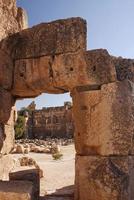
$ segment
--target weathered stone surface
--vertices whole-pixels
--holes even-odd
[[[33,195],[33,186],[32,182],[26,181],[1,181],[0,184],[0,199],[3,200],[8,200],[6,199],[11,200],[36,200]]]
[[[8,121],[4,126],[4,130],[3,132],[5,137],[2,139],[4,139],[3,142],[3,146],[1,150],[1,153],[4,154],[8,154],[13,149],[14,145],[14,138],[15,140],[14,131],[14,124],[17,118],[17,112],[15,107],[12,107],[11,110],[10,117]]]
[[[0,46],[0,150],[1,154],[8,154],[11,149],[13,145],[13,131],[14,133],[13,126],[13,119],[11,116],[12,111],[12,107],[14,104],[14,99],[11,94],[10,91],[12,87],[13,79],[12,74],[13,76],[13,61],[11,58],[10,51],[9,53],[8,49],[4,49],[3,43],[1,43]],[[16,7],[16,1],[14,0],[0,0],[0,17],[1,21],[0,26],[0,41],[8,36],[21,30],[25,28],[26,28],[26,20],[25,16],[26,16],[25,12],[21,9]],[[10,170],[13,166],[13,161],[7,156],[2,156],[2,158],[0,158],[0,179],[4,179],[8,177],[9,176],[7,176]]]
[[[87,70],[86,70],[88,78],[90,83],[88,84],[95,85],[101,85],[107,83],[113,82],[117,80],[116,78],[116,74],[114,62],[113,61],[107,50],[103,49],[96,49],[98,50],[94,50],[86,51],[85,53],[86,57],[85,58],[87,65]]]
[[[0,0],[0,17],[1,21],[0,28],[0,63],[0,149],[2,154],[8,153],[12,146],[12,142],[13,138],[9,136],[13,130],[13,123],[9,122],[12,107],[17,98],[34,97],[44,92],[51,93],[63,93],[71,91],[73,97],[75,126],[76,132],[75,137],[77,154],[82,155],[77,158],[76,163],[76,192],[75,196],[76,200],[134,200],[133,186],[134,174],[134,159],[132,156],[134,153],[134,130],[133,126],[134,116],[134,84],[133,86],[134,78],[134,60],[111,57],[107,51],[102,49],[98,50],[86,51],[86,25],[85,20],[78,18],[74,18],[47,23],[38,25],[33,28],[18,32],[26,27],[25,14],[21,8],[16,9],[16,0]],[[0,192],[0,199],[5,200],[7,199],[12,200],[31,200],[32,188],[23,186],[21,181],[21,188],[25,191],[19,190],[14,193],[14,189],[18,188],[18,184],[6,186],[6,190]],[[6,157],[1,157],[0,178],[3,179],[9,173],[8,161],[10,167],[12,166],[10,162]],[[22,193],[18,195],[18,191]],[[104,157],[99,156],[104,154]]]
[[[72,94],[74,104],[73,105],[73,109],[75,125],[75,132],[76,148],[77,154],[84,155],[126,155],[134,153],[134,143],[133,139],[134,127],[133,128],[134,114],[133,110],[134,108],[134,97],[132,96],[132,92],[131,87],[128,81],[119,82],[107,84],[102,86],[101,90],[89,91],[84,91],[84,87],[76,89]]]
[[[12,61],[10,57],[7,53],[7,52],[2,51],[4,50],[0,50],[0,88],[1,88],[5,89],[10,90],[12,86],[13,76],[12,78],[13,72],[13,65]]]
[[[14,104],[14,100],[9,91],[2,89],[0,89],[0,150],[1,154],[3,152],[4,154],[9,153],[9,152],[13,146],[14,131],[14,127],[13,122],[15,122],[11,120],[13,120],[13,114],[12,107]]]
[[[134,59],[127,59],[120,57],[114,57],[112,58],[114,63],[117,75],[117,79],[120,81],[122,81],[126,79],[130,80],[130,81],[134,82]]]
[[[40,183],[39,170],[35,169],[28,169],[30,170],[26,170],[15,172],[13,172],[9,174],[9,178],[12,182],[12,180],[16,180],[25,181],[23,180],[29,181],[33,183],[34,190],[33,195],[35,199],[35,200],[39,200],[40,188]]]
[[[85,68],[86,66],[86,62],[84,61],[83,52],[78,52],[80,53],[58,55],[52,58],[49,56],[42,57],[35,59],[28,59],[20,60],[16,61],[15,65],[14,80],[14,84],[12,92],[13,95],[20,96],[20,97],[27,96],[34,96],[38,95],[43,92],[54,93],[64,93],[78,84],[82,85],[83,83],[87,81]],[[81,68],[81,73],[80,71]]]
[[[133,200],[134,198],[134,192],[133,188],[134,182],[134,157],[132,156],[121,156],[123,157],[117,156],[108,157],[94,156],[77,156],[76,161],[76,183],[75,200],[110,200],[108,199],[117,200]]]
[[[9,173],[11,172],[15,165],[15,163],[11,155],[4,155],[6,156],[1,155],[0,160],[0,180],[8,180],[9,178]]]
[[[1,40],[6,37],[23,29],[24,28],[26,28],[26,23],[23,21],[26,21],[26,15],[24,11],[21,10],[23,9],[18,9],[16,6],[16,0],[0,0],[0,17],[1,21],[0,26],[0,40]]]
[[[56,54],[68,53],[75,52],[81,49],[85,50],[86,48],[86,21],[81,18],[71,18],[69,19],[63,20],[59,20],[48,23],[43,23],[33,27],[34,28],[27,29],[11,36],[7,42],[8,42],[8,48],[13,48],[13,55],[14,59],[35,58],[41,56],[48,55],[52,56]]]
[[[0,122],[3,123],[7,123],[8,119],[9,120],[11,112],[12,106],[13,106],[15,102],[13,97],[9,91],[2,88],[0,88]]]
[[[13,76],[13,61],[11,57],[10,53],[8,49],[4,49],[3,43],[1,43],[0,46],[0,98],[0,147],[1,153],[8,153],[11,149],[11,147],[13,143],[13,132],[12,134],[13,129],[13,125],[10,124],[11,121],[10,116],[12,107],[14,104],[14,99],[11,95],[10,91],[12,87],[13,79],[12,74]],[[26,28],[26,16],[25,12],[21,9],[16,7],[16,0],[0,0],[0,17],[1,21],[0,26],[0,41],[8,36],[21,30],[25,28]],[[2,149],[1,151],[2,144],[3,145],[4,145]]]
[[[116,74],[114,65],[110,56],[106,50],[95,50],[93,51],[89,51],[85,53],[83,51],[79,51],[76,53],[70,53],[51,56],[44,56],[39,58],[31,59],[23,59],[15,61],[14,82],[13,87],[12,94],[16,96],[25,97],[36,96],[43,92],[54,93],[64,93],[71,90],[77,86],[87,85],[92,86],[99,86],[105,83],[116,81]]]

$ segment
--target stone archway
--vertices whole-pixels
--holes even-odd
[[[12,107],[17,99],[39,96],[42,92],[53,93],[62,93],[70,91],[73,99],[73,108],[76,131],[75,132],[76,162],[75,200],[103,200],[134,199],[133,184],[134,152],[133,131],[134,133],[133,122],[134,116],[133,107],[134,107],[132,82],[134,81],[134,75],[133,71],[134,61],[130,59],[117,58],[109,55],[107,51],[102,49],[89,51],[86,51],[86,21],[80,18],[72,18],[64,20],[59,20],[54,22],[41,24],[29,29],[21,30],[25,28],[24,13],[22,9],[17,9],[14,0],[7,3],[0,2],[7,8],[8,15],[1,16],[11,25],[5,31],[3,22],[1,25],[0,60],[1,71],[0,82],[0,128],[1,140],[0,142],[2,155],[6,154],[10,151],[12,144],[8,150],[5,144],[9,143],[8,139],[9,131],[5,128],[10,125],[9,121]],[[0,7],[1,11],[5,7]],[[12,14],[9,9],[13,10]]]

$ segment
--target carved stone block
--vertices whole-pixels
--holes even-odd
[[[3,200],[8,200],[6,199],[11,200],[35,200],[34,196],[33,195],[33,186],[32,182],[26,181],[1,181],[0,184],[0,199]]]
[[[134,157],[132,156],[117,156],[108,157],[96,156],[77,156],[76,161],[76,179],[75,184],[76,182],[75,200],[110,200],[108,199],[115,200],[133,200],[134,198],[134,192],[133,188],[134,182]]]
[[[74,92],[72,92],[73,102],[73,109],[75,125],[75,132],[76,150],[78,154],[83,155],[126,155],[134,153],[134,128],[133,124],[134,120],[134,97],[132,91],[131,84],[127,81],[119,82],[107,84],[102,86],[100,90],[84,91],[88,88],[76,88]]]

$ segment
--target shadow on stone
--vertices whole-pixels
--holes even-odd
[[[74,185],[69,185],[71,186],[67,186],[56,190],[57,191],[49,195],[43,196],[40,197],[40,200],[73,200],[74,198]]]

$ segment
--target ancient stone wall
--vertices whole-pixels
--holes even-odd
[[[28,137],[33,139],[36,138],[40,139],[44,139],[47,137],[67,138],[72,138],[74,133],[74,125],[72,115],[72,106],[70,102],[65,102],[64,106],[56,107],[45,108],[45,107],[40,110],[35,110],[31,112],[30,113],[29,118],[27,124],[27,129]]]
[[[25,11],[21,8],[17,8],[16,5],[16,0],[0,0],[0,17],[1,21],[0,26],[0,40],[1,40],[10,35],[20,31],[21,30],[25,28],[27,28],[27,17]]]
[[[117,58],[109,55],[108,51],[103,49],[86,51],[86,21],[80,18],[72,18],[64,20],[59,20],[49,23],[43,23],[32,28],[20,31],[26,23],[22,23],[23,16],[23,12],[16,8],[15,4],[15,0],[4,1],[0,0],[0,14],[2,21],[0,28],[1,32],[0,53],[0,131],[0,146],[2,149],[6,136],[5,126],[10,118],[11,109],[14,104],[16,99],[34,97],[42,93],[64,93],[70,91],[73,99],[73,112],[75,124],[76,169],[75,187],[75,200],[134,200],[134,192],[133,188],[134,182],[134,132],[133,128],[134,114],[134,60],[130,59]],[[0,172],[2,171],[3,165],[1,165]]]
[[[126,200],[134,198],[133,188],[134,158],[134,129],[133,125],[134,121],[134,87],[133,82],[134,74],[133,72],[134,60],[113,58],[111,61],[115,66],[116,72],[115,70],[116,77],[115,81],[100,85],[100,87],[93,87],[85,86],[77,87],[72,91],[73,105],[73,111],[75,122],[75,142],[77,154],[76,159],[76,177],[75,181],[76,187],[75,199],[86,200],[106,200],[110,199],[115,200]],[[96,58],[93,59],[94,61],[92,76],[96,75],[97,81],[101,81],[101,72],[97,73],[100,69],[100,65],[99,62],[102,61],[102,68],[104,68],[106,60],[102,60],[102,57],[101,57],[95,61]],[[107,73],[103,72],[104,77],[108,77]],[[107,62],[107,69],[110,68],[110,61],[109,64]],[[97,78],[98,74],[100,78]]]
[[[13,164],[14,163],[10,157],[11,156],[4,156],[4,155],[9,153],[13,147],[14,141],[14,129],[15,113],[14,106],[15,100],[11,95],[9,91],[11,89],[12,85],[12,81],[13,69],[12,60],[7,49],[6,49],[0,45],[0,98],[0,149],[1,156],[0,161],[0,179],[2,179],[6,177]],[[0,41],[21,30],[25,28],[27,28],[27,19],[26,14],[24,10],[16,7],[16,0],[0,0]],[[7,165],[7,167],[4,166]]]

